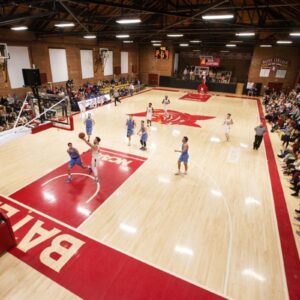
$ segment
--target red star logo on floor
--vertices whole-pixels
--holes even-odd
[[[186,113],[178,112],[180,111],[168,110],[169,117],[164,116],[164,110],[160,109],[156,109],[154,112],[152,119],[153,122],[157,122],[162,124],[171,125],[183,125],[195,127],[201,127],[200,125],[196,123],[197,121],[202,120],[207,120],[215,118],[216,117],[211,116],[193,115]],[[142,112],[138,113],[130,114],[133,116],[140,117],[144,117],[146,116],[146,112]]]

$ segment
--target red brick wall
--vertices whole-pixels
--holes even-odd
[[[154,54],[154,48],[150,46],[149,47],[145,46],[146,47],[140,47],[139,58],[139,63],[140,69],[139,67],[140,78],[143,83],[147,84],[148,82],[148,78],[149,74],[156,74],[164,76],[172,76],[173,70],[173,65],[174,53],[173,48],[169,46],[170,52],[170,58],[165,60],[163,59],[155,59]]]
[[[121,67],[120,54],[121,51],[125,51],[129,52],[129,60],[128,62],[129,68],[127,76],[131,79],[137,78],[138,74],[132,74],[132,65],[136,66],[136,73],[139,69],[138,46],[134,45],[123,45],[119,42],[103,44],[96,44],[95,42],[77,38],[49,38],[46,40],[36,40],[34,36],[29,33],[25,33],[16,35],[14,33],[8,38],[4,40],[7,35],[0,31],[0,42],[13,46],[26,46],[29,48],[29,52],[31,63],[35,65],[35,67],[40,69],[40,73],[46,73],[48,82],[52,82],[49,53],[49,48],[65,48],[66,50],[67,60],[69,79],[73,79],[76,86],[79,86],[88,81],[91,82],[96,82],[103,79],[111,79],[113,76],[104,76],[102,67],[98,67],[97,73],[95,64],[94,66],[94,78],[88,79],[82,79],[80,59],[80,49],[89,49],[93,50],[94,61],[99,48],[108,48],[113,51],[113,67]],[[27,88],[11,89],[8,77],[8,84],[1,82],[1,76],[0,78],[0,95],[14,94],[23,96],[25,92],[29,90]]]
[[[254,51],[249,71],[248,81],[254,82],[261,83],[265,86],[267,86],[269,82],[283,82],[283,88],[293,88],[295,85],[300,66],[300,49],[295,47],[287,46],[276,46],[272,48],[264,48],[256,47]],[[261,63],[263,59],[268,59],[270,58],[282,58],[290,61],[289,63],[286,75],[284,79],[275,78],[275,72],[270,72],[270,76],[267,78],[259,76],[261,67]]]

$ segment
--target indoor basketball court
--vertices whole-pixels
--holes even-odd
[[[250,1],[242,5],[236,1],[190,1],[142,3],[110,1],[9,1],[3,5],[3,14],[0,18],[0,63],[1,67],[0,86],[0,299],[184,299],[300,299],[300,232],[298,152],[300,136],[299,35],[297,16],[300,5],[295,1],[262,3]]]

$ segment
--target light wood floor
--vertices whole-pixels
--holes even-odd
[[[207,103],[177,100],[185,93],[179,92],[150,91],[128,99],[118,106],[108,105],[93,111],[96,123],[94,132],[101,137],[103,147],[149,157],[147,162],[135,173],[80,227],[80,231],[116,249],[180,277],[234,299],[288,299],[287,293],[269,176],[264,147],[254,152],[252,148],[254,133],[253,128],[259,124],[259,118],[256,101],[213,96]],[[76,138],[79,131],[83,131],[82,121],[78,115],[75,119],[75,132],[53,129],[34,135],[29,135],[2,145],[0,155],[0,194],[8,195],[67,161],[66,144],[71,140],[80,151],[86,150],[86,146]],[[188,113],[217,117],[206,121],[198,121],[202,128],[174,125],[165,125],[154,123],[150,133],[147,152],[139,152],[138,136],[134,137],[133,145],[129,148],[125,136],[126,114],[145,111],[148,102],[152,102],[155,108],[162,108],[161,101],[165,94],[169,95],[171,102],[170,109]],[[8,254],[1,258],[0,279],[0,298],[16,300],[23,290],[34,298],[47,298],[46,294],[65,299],[76,297]],[[181,139],[186,134],[190,140],[190,167],[188,176],[174,176],[178,154],[173,151],[181,147]],[[231,142],[226,142],[222,125],[225,116],[229,111],[232,115],[234,122],[231,133]],[[120,229],[121,222],[137,229],[135,234]],[[26,285],[27,280],[39,280],[39,289]],[[19,269],[18,276],[9,275],[14,273]]]

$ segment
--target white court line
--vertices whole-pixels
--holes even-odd
[[[128,156],[131,154],[128,155],[124,153],[125,154],[121,154],[110,151],[105,150],[100,148],[100,155],[103,151],[104,152],[115,155],[116,156],[125,157],[131,159],[137,160],[139,161],[143,161],[143,162],[148,159],[146,158],[137,158]]]
[[[213,289],[207,287],[175,273],[164,268],[142,259],[136,256],[126,252],[119,248],[111,245],[106,242],[99,241],[93,237],[88,235],[83,232],[81,232],[76,228],[69,225],[48,215],[37,210],[29,206],[11,198],[11,197],[0,194],[3,198],[7,199],[12,202],[27,209],[32,212],[36,213],[36,214],[44,217],[47,219],[81,235],[96,242],[101,245],[105,246],[109,248],[117,251],[136,260],[154,268],[164,272],[182,280],[192,284],[200,288],[215,294],[222,297],[226,299],[232,300],[233,299]],[[38,272],[43,275],[44,274],[39,271]],[[48,278],[50,278],[46,275],[44,275]],[[36,270],[33,266],[32,268]],[[22,261],[21,259],[18,260]]]
[[[69,175],[66,174],[61,174],[63,175],[59,175],[50,179],[42,184],[42,187],[51,182],[59,178],[64,177]],[[89,203],[98,193],[100,190],[100,186],[99,182],[97,182],[97,186],[96,191],[86,202],[85,200],[85,203]],[[94,182],[94,177],[90,175],[82,173],[71,173],[75,175],[80,175],[85,176],[91,178]]]

